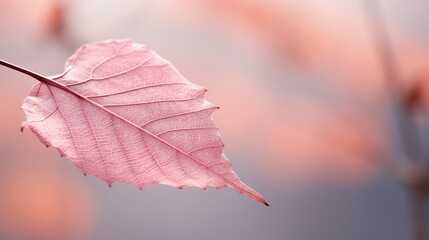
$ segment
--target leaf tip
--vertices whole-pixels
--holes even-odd
[[[268,207],[270,206],[268,202],[259,194],[258,193],[259,197],[254,198],[254,199]]]

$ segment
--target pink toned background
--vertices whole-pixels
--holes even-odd
[[[408,196],[405,188],[384,172],[375,167],[373,163],[402,153],[378,59],[370,33],[371,23],[360,1],[236,0],[132,1],[0,0],[0,58],[23,66],[45,75],[53,75],[62,72],[65,60],[82,44],[112,38],[128,38],[146,44],[171,61],[190,80],[208,88],[207,98],[221,107],[214,115],[226,145],[225,151],[241,179],[265,196],[271,206],[267,208],[236,193],[230,189],[201,191],[195,188],[180,190],[164,186],[151,186],[139,192],[135,186],[119,184],[110,189],[102,181],[92,177],[83,177],[68,159],[60,158],[55,149],[46,149],[30,131],[20,133],[19,127],[24,115],[19,107],[35,80],[0,66],[0,239],[83,239],[247,239],[316,239],[320,240],[365,239],[407,240],[411,234]],[[429,47],[429,4],[424,1],[380,1],[399,61],[404,94],[418,82],[422,93],[419,120],[427,122]]]

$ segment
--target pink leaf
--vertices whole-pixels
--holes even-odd
[[[195,186],[205,189],[209,186],[220,188],[228,186],[266,205],[269,205],[261,195],[243,183],[233,171],[230,162],[222,152],[224,146],[216,126],[211,118],[211,114],[218,107],[204,99],[205,89],[188,81],[167,61],[145,46],[126,40],[111,40],[81,47],[66,63],[66,71],[60,76],[48,78],[36,76],[42,82],[35,85],[24,102],[22,108],[27,116],[21,127],[27,127],[37,134],[42,143],[58,148],[61,154],[67,157],[85,174],[89,174],[99,177],[110,185],[115,182],[131,183],[141,188],[150,184],[163,184],[181,188],[187,186]]]

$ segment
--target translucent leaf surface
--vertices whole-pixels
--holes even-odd
[[[231,163],[222,152],[224,146],[216,126],[211,118],[211,114],[218,107],[204,99],[205,89],[192,83],[186,79],[167,61],[145,46],[126,40],[113,40],[82,46],[66,63],[66,70],[61,76],[49,78],[35,85],[24,102],[22,108],[27,116],[21,127],[31,128],[45,145],[57,147],[61,154],[69,158],[84,173],[99,177],[110,185],[115,182],[131,183],[141,188],[150,184],[163,184],[181,188],[187,186],[196,186],[204,189],[210,186],[218,188],[228,186],[264,204],[268,205],[261,195],[243,183],[232,170]]]

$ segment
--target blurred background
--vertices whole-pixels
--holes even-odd
[[[225,151],[240,178],[263,195],[271,205],[266,207],[229,189],[203,191],[194,187],[181,190],[165,186],[151,186],[139,191],[135,186],[116,184],[110,189],[104,182],[91,176],[84,177],[70,161],[60,157],[56,149],[46,149],[30,131],[19,132],[20,124],[24,117],[19,107],[36,80],[0,66],[0,240],[18,240],[211,239],[257,239],[380,240],[427,239],[424,232],[429,226],[424,217],[428,214],[426,194],[428,190],[429,118],[429,2],[422,0],[405,1],[397,0],[314,1],[308,0],[184,0],[180,1],[94,0],[0,0],[0,58],[45,75],[62,73],[65,60],[82,44],[113,38],[130,38],[139,43],[144,43],[172,62],[188,79],[208,89],[207,98],[222,108],[213,114],[226,144]]]

